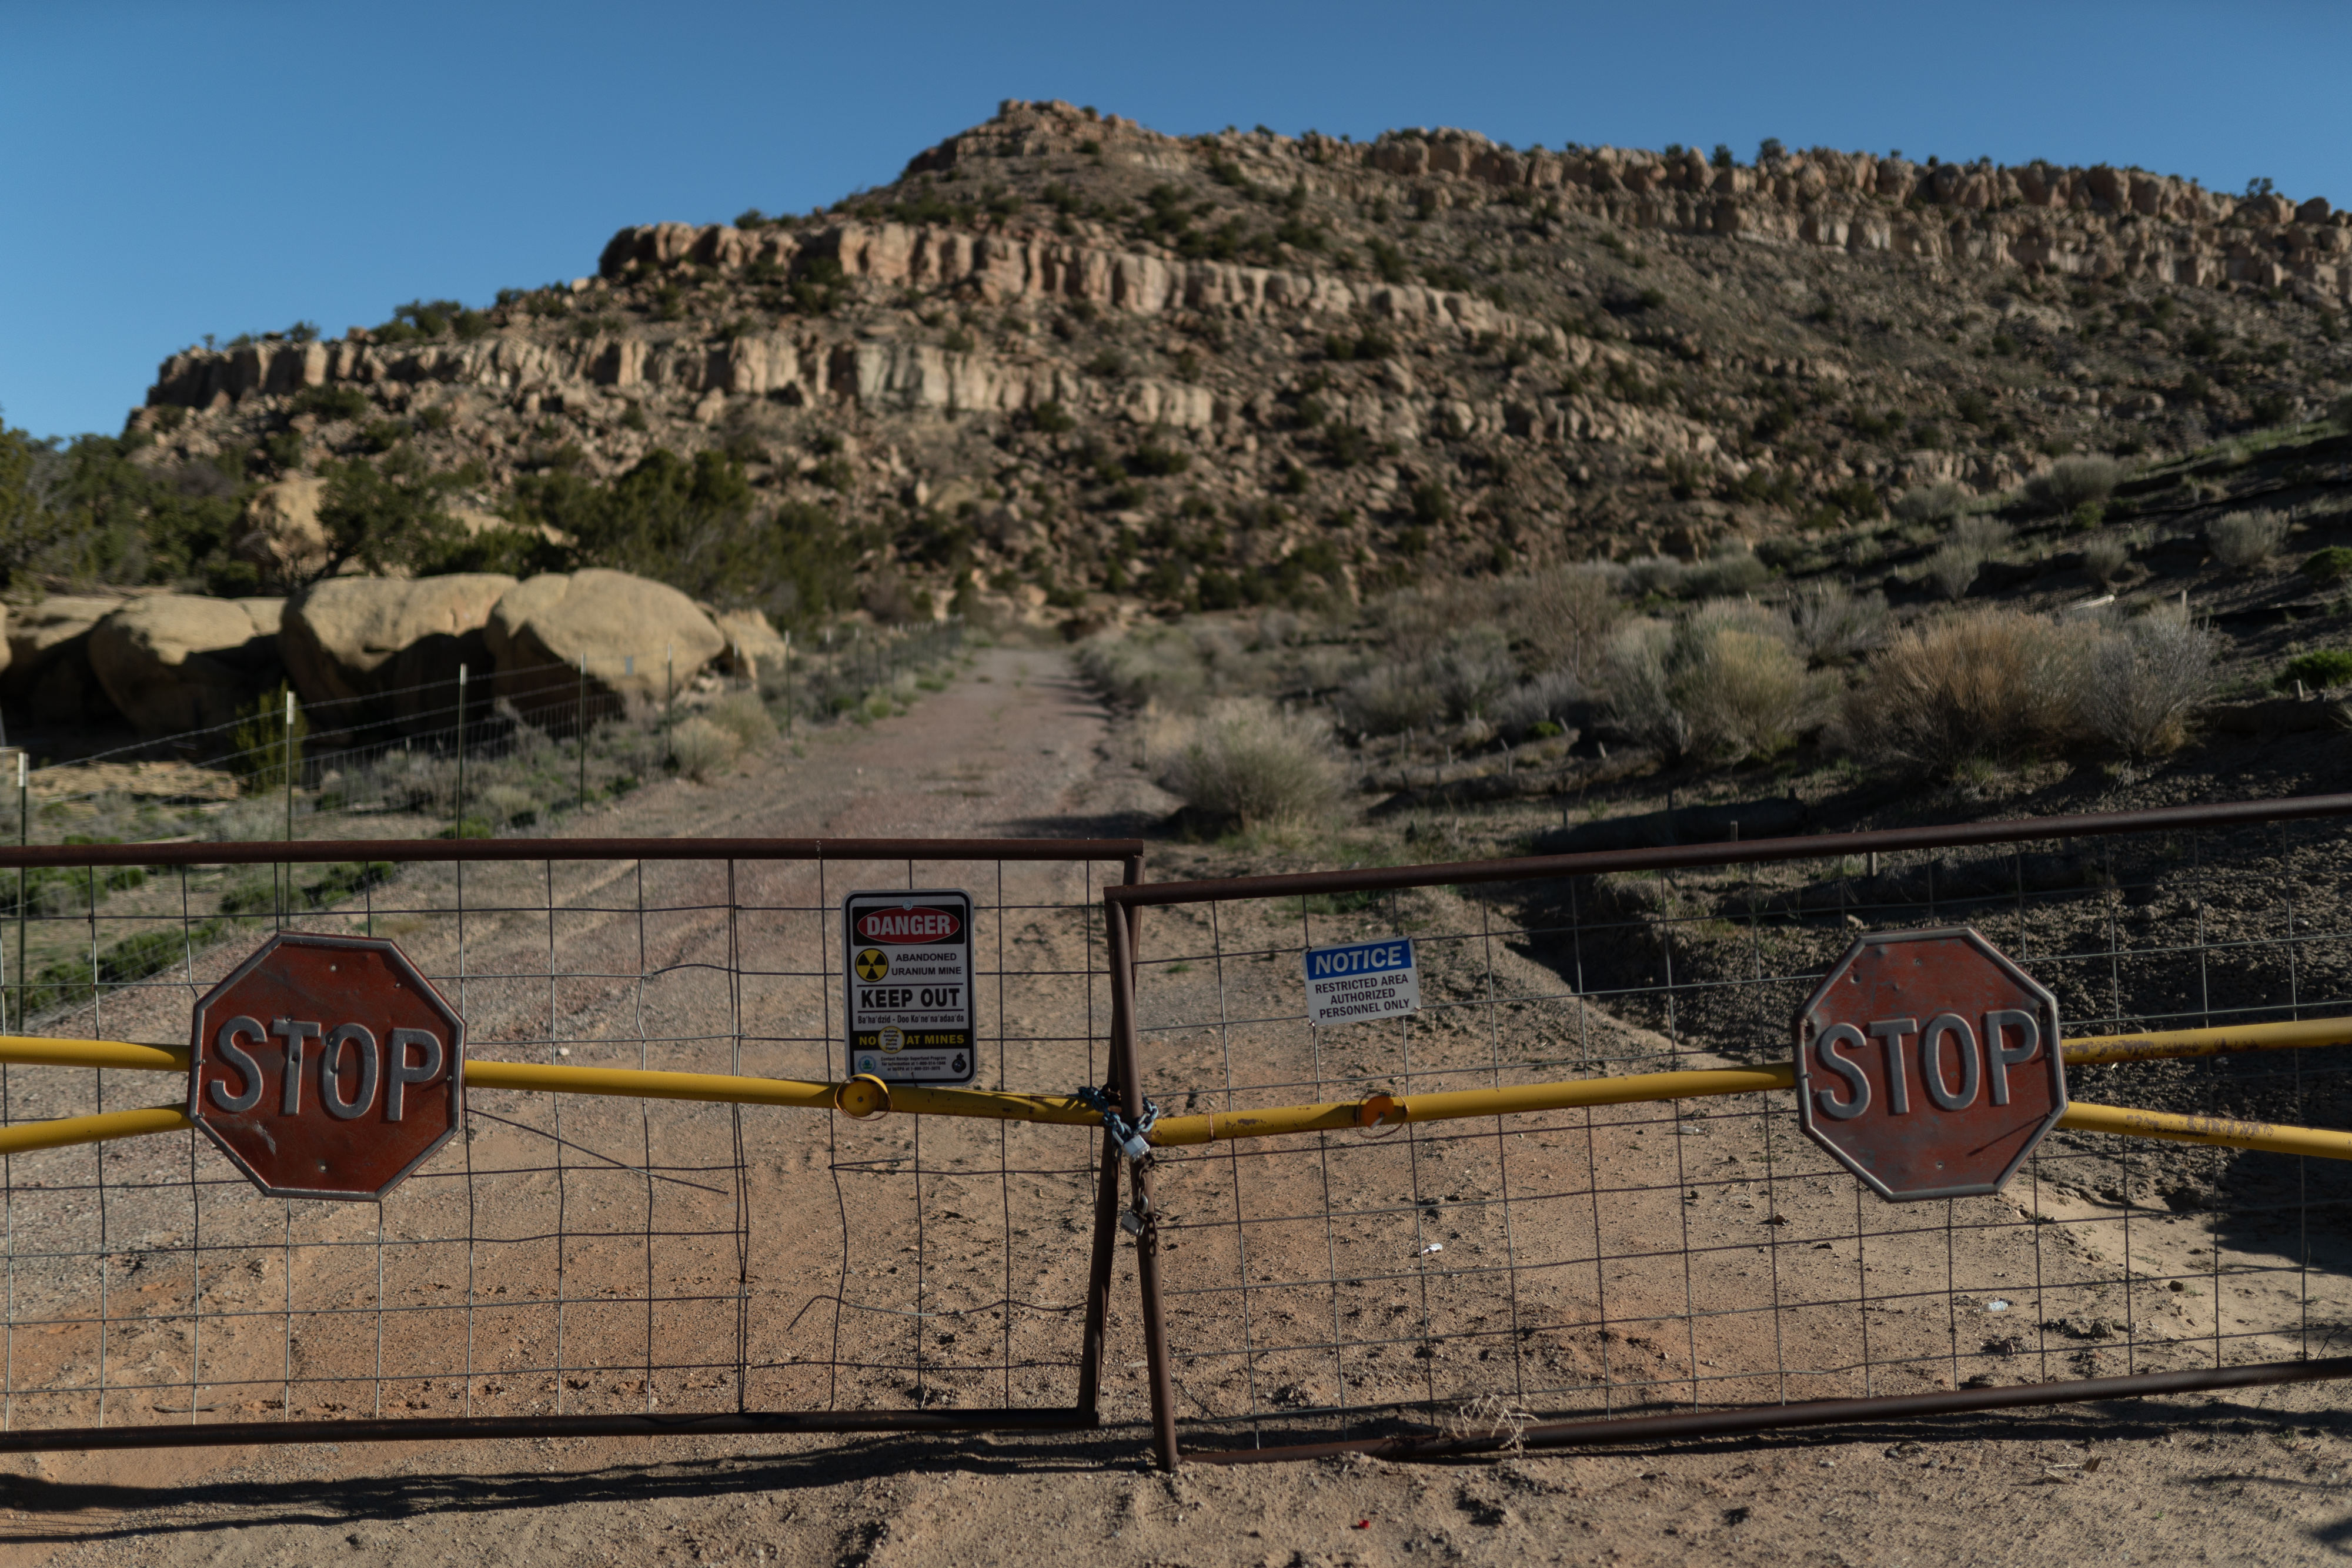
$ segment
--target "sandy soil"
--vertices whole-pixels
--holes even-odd
[[[368,1561],[1291,1563],[1471,1560],[1813,1562],[2319,1561],[2342,1550],[2352,1432],[2326,1388],[1446,1467],[1341,1461],[1150,1473],[1129,1252],[1122,1246],[1099,1434],[1061,1437],[292,1446],[12,1460],[0,1489],[0,1561]],[[1757,1106],[1726,1103],[1696,1116],[1622,1113],[1169,1160],[1161,1180],[1181,1411],[1202,1444],[1318,1429],[1318,1406],[1501,1394],[1543,1413],[1769,1395],[1786,1364],[1790,1396],[1863,1392],[1840,1333],[1872,1333],[1874,1392],[2123,1369],[2104,1322],[2131,1319],[2137,1367],[2182,1364],[2232,1300],[2230,1359],[2292,1354],[2306,1309],[2281,1295],[2279,1243],[2139,1217],[2131,1228],[2088,1176],[1935,1213],[1855,1209],[1850,1184]],[[739,1252],[751,1282],[742,1389],[754,1405],[1038,1406],[1069,1398],[1091,1140],[1049,1129],[923,1127],[747,1113],[740,1189],[725,1111],[611,1102],[554,1109],[520,1095],[477,1098],[501,1124],[451,1156],[474,1162],[478,1213],[462,1215],[463,1182],[421,1176],[384,1214],[401,1245],[379,1278],[373,1208],[270,1204],[227,1184],[201,1189],[209,1263],[184,1277],[163,1267],[199,1216],[160,1140],[111,1146],[109,1181],[159,1183],[149,1198],[117,1194],[107,1331],[10,1336],[15,1383],[89,1387],[101,1354],[116,1385],[186,1379],[193,1349],[152,1318],[199,1298],[220,1318],[198,1397],[226,1409],[552,1409],[732,1407],[735,1364],[678,1348],[729,1339]],[[989,867],[745,871],[731,894],[712,868],[559,867],[468,883],[464,1001],[480,1054],[825,1075],[832,1031],[824,979],[779,959],[820,938],[831,900],[861,878],[975,883]],[[1165,809],[1057,654],[999,650],[908,717],[827,731],[719,786],[661,785],[578,829],[592,835],[1068,835],[1136,831]],[[1185,1108],[1555,1074],[1561,1061],[1697,1065],[1715,1059],[1566,998],[1556,973],[1496,943],[1440,945],[1432,983],[1465,1005],[1319,1055],[1264,1027],[1282,966],[1256,960],[1301,931],[1149,916],[1143,1001],[1154,1092]],[[1083,874],[1011,873],[983,936],[1002,951],[996,1081],[1025,1090],[1093,1079],[1108,1006]],[[373,914],[436,973],[457,970],[453,890],[407,878]],[[88,1303],[93,1263],[15,1270],[18,1321]],[[20,1205],[19,1239],[88,1223],[63,1154],[51,1188]],[[1409,913],[1430,933],[1474,932],[1478,911],[1437,890]],[[178,1002],[160,991],[107,1030],[168,1039]],[[1822,1346],[1788,1350],[1772,1302],[1814,1302]],[[80,1084],[20,1091],[16,1115],[90,1108]],[[89,1419],[91,1396],[68,1391],[17,1419]],[[2335,1322],[2348,1305],[2323,1278],[2307,1313]],[[709,978],[732,950],[750,978],[735,989]]]

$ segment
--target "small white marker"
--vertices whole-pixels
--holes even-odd
[[[1996,1313],[2004,1312],[2010,1310],[2011,1304],[2004,1300],[1996,1298],[1988,1301],[1986,1308],[1987,1312]]]
[[[1424,1256],[1444,1250],[1444,1243],[1431,1243],[1423,1249],[1420,1255]]]

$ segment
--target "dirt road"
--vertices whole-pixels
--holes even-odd
[[[1153,1474],[1144,1468],[1139,1350],[1117,1322],[1100,1435],[1061,1438],[521,1441],[437,1447],[321,1444],[101,1457],[60,1455],[0,1463],[0,1568],[39,1563],[851,1563],[922,1568],[963,1564],[1404,1563],[1440,1559],[1591,1563],[2028,1563],[2331,1560],[2352,1540],[2352,1430],[2326,1388],[1607,1453],[1528,1455],[1492,1464],[1414,1468],[1359,1459]],[[660,785],[578,826],[583,835],[1105,835],[1145,829],[1168,807],[1114,746],[1109,720],[1056,653],[997,650],[906,717],[820,730],[724,782]],[[587,989],[544,1006],[485,991],[468,1008],[512,1019],[515,1036],[600,1040],[614,997]],[[760,1203],[788,1207],[825,1162],[814,1145],[808,1158],[755,1177]],[[800,1041],[807,1003],[782,990],[764,1002],[779,1040]],[[780,1295],[812,1284],[755,1260],[757,1288]],[[712,928],[685,921],[671,939],[688,957]],[[1066,1295],[1075,1281],[1049,1268],[1029,1290]],[[1038,1002],[1041,1019],[1090,1005],[1069,995]],[[500,936],[476,931],[476,952],[497,954]],[[590,947],[611,937],[583,925],[578,941]],[[1037,1068],[1012,1061],[1006,1082]]]

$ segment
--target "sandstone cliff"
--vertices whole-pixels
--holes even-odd
[[[1742,163],[1689,150],[1514,150],[1465,131],[1392,131],[1370,143],[1255,132],[1175,138],[1059,103],[1007,103],[995,119],[917,155],[898,182],[804,218],[634,226],[613,236],[591,277],[510,296],[485,313],[428,312],[325,343],[270,340],[172,355],[131,423],[167,465],[278,438],[266,465],[298,468],[404,442],[446,469],[472,463],[478,507],[500,507],[519,477],[551,468],[616,476],[656,448],[728,450],[770,505],[819,506],[875,538],[860,562],[877,613],[982,601],[1034,617],[1286,591],[1349,592],[1429,569],[1675,549],[1868,517],[1905,486],[1935,478],[2001,488],[2069,450],[2178,451],[2236,428],[2302,418],[2332,399],[2345,369],[2338,315],[2352,287],[2352,227],[2322,199],[2225,195],[2137,170],[1940,163],[1812,149]]]

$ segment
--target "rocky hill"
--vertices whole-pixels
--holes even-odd
[[[366,488],[361,465],[457,503],[479,539],[544,566],[614,553],[702,597],[800,617],[853,595],[887,619],[963,610],[1070,625],[1152,610],[1361,593],[1417,578],[1591,557],[1704,556],[1731,542],[1869,519],[1906,488],[1937,479],[1995,492],[2070,453],[2179,454],[2247,427],[2295,423],[2332,403],[2347,373],[2340,322],[2352,276],[2352,215],[2263,191],[2232,197],[2138,170],[1954,163],[1821,150],[1515,150],[1465,131],[1390,131],[1370,143],[1256,131],[1178,138],[1058,102],[1012,102],[992,120],[914,156],[898,181],[805,216],[635,226],[613,236],[592,277],[505,295],[486,309],[422,303],[331,342],[297,331],[172,355],[125,434],[129,457],[161,483],[198,469],[268,486],[212,548],[268,590],[331,566],[366,507],[346,497],[340,550],[314,517],[320,486]]]

